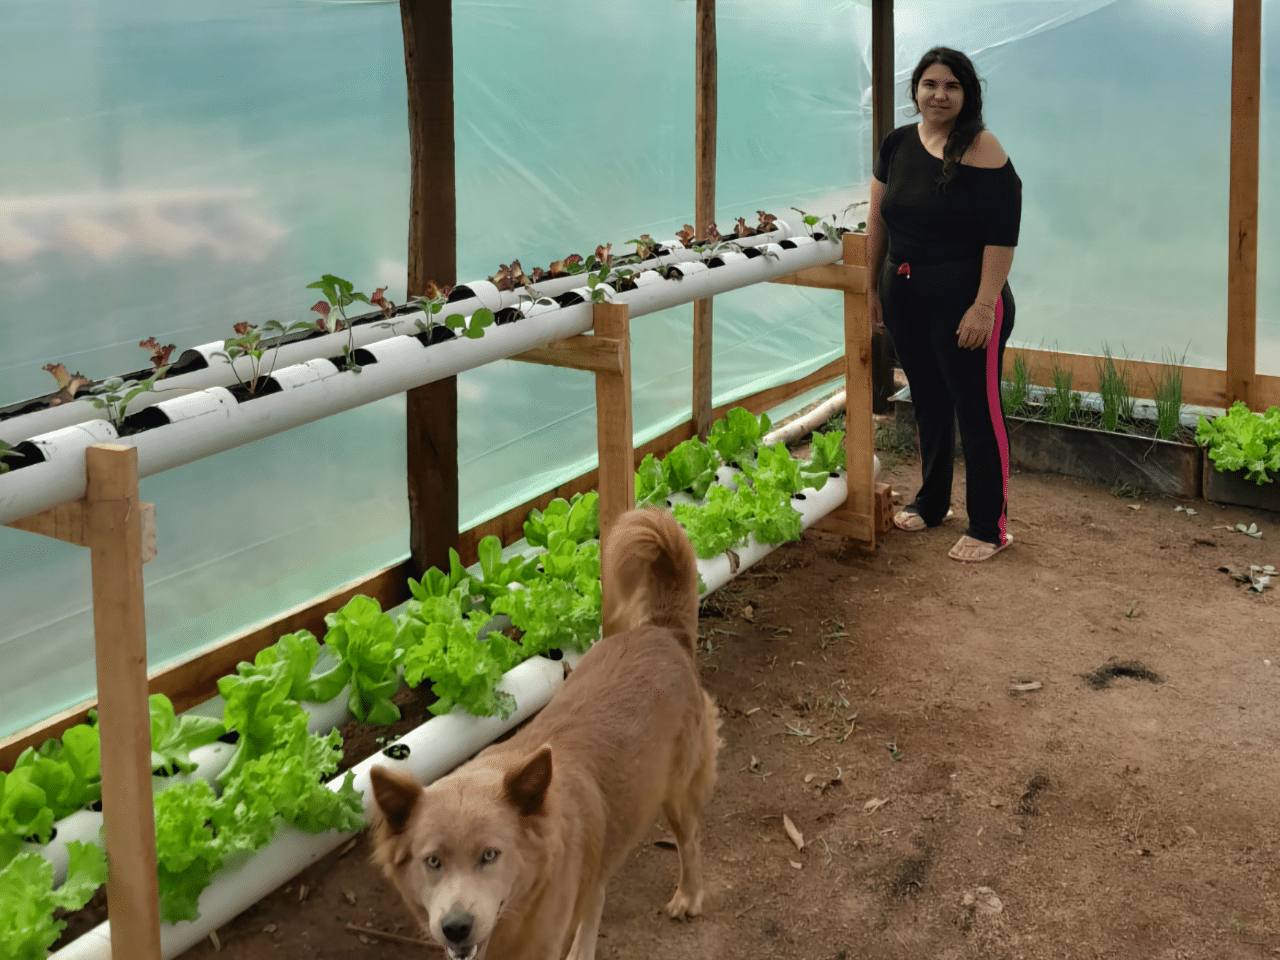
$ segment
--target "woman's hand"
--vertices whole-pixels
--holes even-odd
[[[994,327],[994,307],[983,304],[974,303],[965,313],[958,328],[958,343],[961,348],[977,349],[986,347],[991,337]]]
[[[868,313],[873,331],[884,332],[886,329],[883,322],[883,310],[878,291],[868,287],[866,292]]]

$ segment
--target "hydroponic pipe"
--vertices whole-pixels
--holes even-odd
[[[395,336],[416,334],[418,322],[428,319],[423,311],[415,310],[382,320],[354,325],[349,336],[347,331],[295,341],[280,346],[273,359],[274,367],[281,368],[315,359],[340,355],[343,347],[352,342],[358,348]],[[139,395],[128,407],[132,414],[173,397],[215,386],[231,386],[239,382],[229,361],[215,355],[225,350],[221,340],[186,349],[177,360],[203,362],[203,368],[186,373],[175,373],[160,380],[155,391]],[[102,412],[84,398],[0,421],[0,440],[12,445],[42,434],[100,418]],[[469,316],[482,307],[495,312],[519,305],[526,294],[524,290],[500,291],[491,281],[482,278],[458,286],[472,293],[443,306],[435,317],[437,324],[453,313]],[[668,251],[639,265],[624,265],[624,269],[640,270],[697,260],[702,256],[697,251],[683,247],[676,238],[657,242]],[[586,274],[543,279],[534,286],[540,296],[555,298],[585,283]],[[791,238],[790,226],[777,220],[774,231],[730,241],[745,249]],[[246,372],[249,362],[241,357],[235,368]]]
[[[139,476],[147,476],[492,362],[589,330],[593,321],[590,301],[569,306],[548,306],[534,318],[488,328],[480,339],[460,337],[427,348],[415,337],[398,336],[365,347],[371,359],[360,373],[339,370],[331,361],[319,359],[277,370],[273,377],[281,391],[237,403],[231,392],[219,386],[155,405],[168,422],[124,439],[138,449]],[[766,244],[760,257],[726,257],[722,267],[709,267],[700,261],[680,264],[683,280],[665,280],[652,270],[637,277],[637,289],[612,295],[614,301],[628,304],[633,318],[841,259],[841,243],[801,237],[782,245]],[[85,495],[84,449],[94,443],[115,440],[115,429],[100,419],[32,438],[45,460],[0,476],[0,523],[7,523]]]
[[[366,810],[370,805],[369,770],[375,764],[407,768],[426,784],[448,772],[544,706],[563,681],[564,669],[561,663],[538,657],[518,665],[505,675],[498,688],[516,697],[517,710],[507,719],[473,717],[458,707],[445,716],[434,717],[408,733],[396,742],[409,747],[409,757],[399,762],[379,752],[356,765],[354,786],[365,798]],[[218,872],[199,898],[199,918],[195,921],[161,925],[161,947],[164,960],[175,958],[311,864],[318,861],[354,834],[331,831],[312,835],[284,825],[270,844],[243,862]],[[52,960],[111,960],[110,921],[104,922],[50,956]],[[342,777],[331,781],[331,789],[341,786]]]
[[[783,425],[767,434],[763,439],[765,446],[781,442],[789,444],[812,431],[823,424],[833,416],[844,410],[846,394],[843,389],[830,397],[813,410]]]

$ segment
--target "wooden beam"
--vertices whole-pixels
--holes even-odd
[[[833,524],[847,523],[847,536],[872,549],[876,546],[875,514],[874,429],[872,398],[872,368],[871,327],[865,295],[845,291],[844,296],[846,422],[844,443],[846,452],[848,493],[846,503],[831,514]],[[866,264],[866,235],[849,233],[843,236],[844,265]]]
[[[893,0],[872,0],[871,47],[871,75],[873,118],[872,151],[877,152],[884,139],[894,128],[894,23]]]
[[[619,342],[620,371],[597,371],[595,375],[598,457],[600,541],[603,546],[607,541],[608,532],[621,515],[635,506],[633,430],[630,358],[629,351],[629,309],[626,304],[601,303],[594,305],[594,328],[596,335]]]
[[[872,0],[871,79],[873,112],[872,151],[873,159],[884,139],[895,127],[894,17],[893,0]],[[872,333],[873,373],[873,410],[877,413],[887,413],[891,407],[890,398],[894,391],[893,371],[897,361],[893,343],[886,330],[877,330]]]
[[[156,844],[151,774],[151,746],[143,576],[141,511],[138,495],[137,448],[119,444],[100,444],[86,449],[88,542],[92,560],[93,608],[101,748],[101,774],[105,840],[108,859],[107,897],[112,930],[111,949],[113,960],[161,960]]]
[[[866,289],[866,269],[864,265],[849,265],[838,263],[833,263],[803,269],[771,281],[774,283],[824,289],[841,290],[849,293],[864,294]]]
[[[84,547],[90,546],[89,522],[89,509],[86,501],[81,500],[58,505],[42,512],[7,524],[11,528],[39,534],[65,542]],[[155,558],[157,554],[155,508],[152,503],[140,503],[141,516],[142,560],[144,564]]]
[[[696,165],[695,234],[704,237],[715,218],[718,74],[715,0],[696,0],[696,50],[695,161]],[[713,397],[713,300],[708,298],[695,301],[693,327],[692,416],[696,435],[705,440],[711,426]]]
[[[1256,371],[1257,245],[1258,218],[1262,0],[1234,0],[1233,9],[1229,202],[1229,250],[1226,373],[1226,399],[1228,404],[1239,400],[1256,409],[1252,391]]]
[[[596,372],[622,374],[622,345],[620,341],[592,335],[580,335],[553,342],[544,348],[535,348],[513,356],[509,359],[526,362]]]
[[[456,284],[456,205],[452,13],[452,0],[400,0],[407,86],[410,157],[410,194],[407,289],[410,296],[423,295],[431,279],[441,286]],[[447,568],[449,548],[456,543],[458,533],[457,380],[451,377],[406,392],[407,484],[410,519],[410,552],[415,575],[434,565]]]

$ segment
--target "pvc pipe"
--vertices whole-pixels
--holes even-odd
[[[280,346],[270,363],[277,369],[319,358],[341,355],[342,348],[352,342],[356,349],[395,336],[416,334],[418,321],[427,322],[427,314],[420,309],[384,319],[361,323],[346,331],[297,341]],[[223,340],[191,347],[179,356],[179,363],[197,353],[207,365],[202,369],[163,378],[154,391],[140,395],[128,406],[131,414],[181,394],[216,386],[230,387],[239,381],[229,361],[213,356],[224,350]],[[69,426],[100,418],[101,412],[87,400],[80,399],[0,421],[0,439],[12,445]],[[501,291],[489,280],[474,280],[460,286],[473,294],[442,306],[435,323],[457,312],[467,317],[482,307],[495,312],[520,305],[527,296],[523,290]],[[669,251],[640,265],[623,265],[620,269],[640,270],[700,259],[699,252],[682,247],[677,238],[657,242]],[[540,296],[554,298],[584,283],[584,274],[543,279],[534,286]],[[790,226],[782,221],[775,221],[775,229],[766,234],[730,240],[744,249],[791,238]],[[246,374],[248,370],[248,360],[241,359],[235,368]]]
[[[778,548],[781,545],[762,544],[751,534],[747,545],[732,551],[738,559],[735,567],[727,552],[706,560],[699,559],[698,566],[706,589],[699,597],[704,597],[723,586],[736,576]],[[808,488],[802,491],[804,500],[793,499],[792,504],[802,515],[802,529],[806,529],[844,503],[847,498],[847,486],[846,473],[842,470],[834,477],[830,478],[820,491]]]
[[[219,387],[156,404],[171,422],[123,439],[138,449],[139,475],[144,477],[492,362],[591,329],[593,310],[590,302],[547,310],[534,320],[492,327],[478,340],[460,337],[428,348],[412,337],[394,337],[365,347],[378,360],[358,373],[341,371],[328,360],[317,359],[278,371],[274,377],[283,389],[238,404],[228,390]],[[843,253],[840,243],[799,238],[790,249],[767,243],[763,248],[777,255],[732,261],[719,268],[704,267],[679,281],[650,282],[614,297],[615,302],[627,303],[633,318],[779,277],[807,267],[838,261]],[[0,523],[6,523],[85,496],[84,446],[115,438],[115,429],[104,421],[94,421],[31,440],[46,455],[46,461],[0,475]]]
[[[364,796],[367,810],[371,803],[369,771],[375,764],[409,769],[421,782],[428,783],[446,774],[502,734],[542,708],[564,680],[562,664],[536,656],[507,672],[498,688],[516,697],[517,709],[508,719],[473,717],[457,706],[451,713],[430,719],[397,741],[411,749],[405,761],[391,760],[380,751],[353,767],[355,788]],[[309,865],[324,857],[355,833],[330,831],[320,834],[308,834],[285,825],[269,845],[244,861],[221,870],[200,896],[198,920],[160,927],[163,960],[172,960]],[[104,922],[50,956],[53,960],[111,960],[110,921]],[[340,788],[343,777],[331,780],[330,789]]]
[[[843,388],[813,410],[772,431],[764,437],[763,444],[770,445],[779,442],[790,443],[811,432],[836,414],[844,410],[846,394]]]

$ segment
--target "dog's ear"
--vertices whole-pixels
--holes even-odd
[[[375,804],[393,833],[400,833],[422,794],[422,787],[409,772],[393,770],[376,764],[369,770]]]
[[[550,745],[544,745],[521,765],[509,771],[504,778],[505,797],[524,815],[533,815],[541,811],[552,776],[552,757]]]

